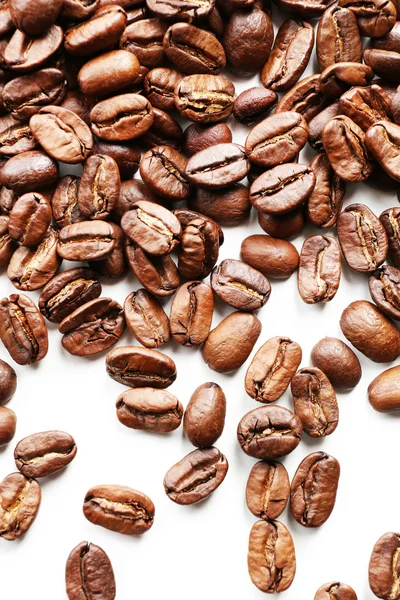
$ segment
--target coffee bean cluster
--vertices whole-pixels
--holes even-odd
[[[186,407],[167,389],[178,376],[174,361],[158,349],[172,338],[183,347],[200,347],[204,361],[214,371],[231,374],[246,362],[261,334],[261,323],[255,313],[269,301],[272,279],[285,279],[297,271],[299,297],[309,305],[333,300],[340,285],[342,256],[352,271],[367,274],[372,302],[354,300],[343,312],[340,323],[343,334],[358,351],[379,364],[400,357],[400,331],[391,319],[400,320],[400,208],[388,208],[378,217],[363,203],[342,208],[347,183],[363,182],[394,193],[400,182],[400,47],[400,0],[273,0],[219,0],[1,0],[0,15],[0,266],[18,291],[0,302],[0,340],[18,365],[37,364],[48,352],[47,321],[58,324],[63,349],[76,356],[92,356],[106,351],[107,375],[128,388],[116,399],[116,416],[125,427],[159,433],[173,432],[183,423],[184,433],[196,449],[170,468],[163,481],[167,497],[183,506],[204,500],[222,484],[229,468],[227,458],[214,446],[225,428],[226,398],[220,386],[209,381],[196,389]],[[242,417],[237,429],[238,442],[245,453],[259,460],[250,471],[246,491],[247,508],[258,518],[249,535],[248,569],[252,582],[265,593],[283,592],[291,585],[296,571],[295,547],[289,529],[276,520],[289,502],[294,519],[305,527],[321,527],[334,508],[340,473],[339,461],[323,452],[313,452],[301,462],[291,483],[285,467],[277,460],[295,450],[304,434],[318,439],[334,433],[340,416],[336,392],[354,388],[361,379],[361,365],[351,348],[337,338],[324,338],[312,348],[312,366],[301,368],[302,348],[288,337],[275,337],[261,344],[247,369],[244,386],[248,396],[262,404]],[[31,434],[15,446],[16,471],[0,483],[0,537],[13,541],[26,533],[40,508],[41,490],[37,480],[67,467],[78,451],[73,437],[62,431],[50,431]],[[83,503],[84,516],[91,522],[121,534],[142,535],[154,524],[155,507],[147,494],[121,485],[99,485],[88,490]],[[68,598],[115,599],[116,589],[112,566],[103,549],[84,541],[71,551],[65,571]],[[373,594],[385,600],[400,600],[400,534],[387,533],[374,545],[368,577]],[[369,386],[369,402],[379,412],[400,410],[400,366],[382,372]],[[217,260],[225,237],[221,226],[245,223],[253,206],[264,234],[251,235],[241,242],[240,259]],[[121,279],[130,268],[142,286],[128,295],[123,306],[102,294],[101,279]],[[356,600],[356,593],[347,584],[332,582],[319,587],[314,600]],[[0,404],[10,401],[17,388],[14,368],[0,360]],[[16,429],[16,414],[9,408],[0,406],[0,445],[11,443]],[[262,86],[247,89],[237,97],[231,73],[244,77],[259,73]],[[230,117],[250,128],[244,146],[235,143],[227,121]],[[211,331],[215,297],[235,309]],[[307,237],[299,254],[287,239],[299,235],[307,222],[320,232]],[[127,326],[140,345],[114,347]],[[298,163],[298,156],[308,142],[317,153],[310,164]],[[274,403],[291,387],[293,412]],[[82,166],[82,174],[60,176],[60,164]],[[316,74],[303,77],[316,41]],[[271,15],[274,11],[287,17],[275,35]],[[63,260],[77,262],[75,268],[60,271]],[[160,300],[173,296],[169,316]],[[38,307],[26,294],[40,289]],[[335,226],[338,239],[326,233]]]

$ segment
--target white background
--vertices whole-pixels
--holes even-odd
[[[15,444],[26,435],[52,429],[63,429],[74,436],[79,450],[75,460],[64,471],[41,480],[42,502],[36,521],[23,539],[14,542],[0,541],[1,597],[7,600],[57,600],[66,598],[64,579],[65,562],[71,549],[85,539],[101,546],[110,557],[115,571],[118,600],[164,598],[168,600],[232,598],[260,599],[264,595],[253,586],[247,572],[247,548],[249,531],[256,519],[245,506],[245,488],[248,474],[255,461],[242,452],[236,440],[236,427],[243,414],[260,405],[245,395],[244,377],[249,361],[233,375],[217,375],[203,363],[200,350],[184,349],[173,341],[160,349],[176,360],[178,379],[169,389],[186,406],[195,387],[209,380],[221,385],[228,399],[225,431],[216,445],[227,456],[230,466],[225,482],[206,502],[190,507],[176,505],[166,497],[162,484],[166,471],[192,449],[181,428],[169,435],[150,434],[125,428],[116,418],[115,401],[125,388],[107,377],[104,362],[106,352],[95,358],[75,358],[62,349],[56,325],[49,324],[49,354],[37,366],[16,366],[1,346],[0,357],[14,366],[18,376],[18,390],[8,406],[17,413],[18,422],[15,440],[0,452],[0,479],[15,470],[13,455]],[[296,450],[282,461],[292,478],[300,461],[310,452],[322,450],[336,456],[342,467],[336,506],[326,525],[312,531],[297,524],[287,507],[280,519],[290,528],[296,548],[297,573],[292,587],[282,595],[285,600],[312,600],[319,585],[334,580],[346,582],[356,590],[359,600],[373,600],[368,584],[368,561],[374,543],[385,531],[400,531],[398,458],[400,422],[396,415],[380,415],[369,406],[366,391],[371,380],[390,365],[377,365],[360,355],[364,378],[353,392],[339,395],[340,422],[332,436],[317,441],[305,436]],[[274,335],[289,336],[303,348],[302,367],[310,365],[310,350],[317,341],[327,335],[344,339],[339,326],[340,313],[351,301],[369,297],[367,276],[351,272],[344,264],[340,290],[329,305],[308,306],[302,302],[297,290],[296,274],[284,282],[273,281],[270,301],[257,313],[264,327],[254,350]],[[123,484],[147,493],[157,506],[153,528],[140,538],[124,536],[93,525],[82,516],[83,496],[93,484]],[[366,203],[376,214],[398,204],[395,193],[381,193],[364,184],[349,185],[344,206],[354,202]],[[254,233],[261,233],[254,210],[248,223],[236,228],[224,227],[225,240],[219,259],[239,258],[241,240]],[[103,296],[110,296],[122,304],[128,294],[140,286],[131,274],[118,284],[103,282]],[[212,327],[233,310],[217,299]],[[243,143],[248,130],[229,119],[235,142]],[[4,273],[0,277],[1,297],[16,292]],[[238,92],[260,83],[258,77],[249,80],[234,78]],[[132,334],[127,330],[117,345],[135,344]],[[278,403],[292,409],[289,391]],[[313,153],[309,148],[302,155],[303,162],[311,160]],[[304,234],[293,241],[300,252]],[[318,71],[315,60],[305,74]],[[75,266],[64,262],[62,270]],[[37,302],[39,292],[29,295]],[[317,232],[309,227],[304,235]]]

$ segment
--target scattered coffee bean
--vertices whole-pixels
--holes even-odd
[[[315,344],[311,352],[311,357],[313,365],[322,371],[328,378],[333,387],[339,391],[343,391],[353,389],[359,383],[362,373],[361,366],[358,358],[352,350],[343,342],[337,338],[325,337]]]
[[[14,457],[16,465],[20,472],[26,477],[30,479],[42,477],[52,474],[64,468],[75,458],[77,451],[77,447],[75,442],[71,435],[61,431],[48,431],[28,436],[19,442],[16,447],[14,453]]]
[[[113,379],[118,382],[133,388],[146,387],[160,388],[161,389],[168,387],[175,381],[177,373],[175,364],[172,359],[156,350],[132,346],[123,346],[115,349],[108,353],[106,360],[106,366],[107,374]]]
[[[69,600],[78,600],[85,598],[88,594],[101,600],[114,600],[116,595],[116,587],[113,569],[110,561],[106,553],[100,547],[88,542],[81,542],[70,553],[67,561],[65,577],[66,579],[66,590]]]
[[[60,232],[57,248],[58,254],[66,260],[75,261],[94,261],[103,259],[110,254],[116,247],[115,231],[111,224],[98,220],[80,222],[63,227]]]
[[[339,582],[331,582],[321,586],[317,591],[314,600],[330,600],[331,598],[335,598],[335,600],[357,600],[357,595],[351,587],[346,584]]]
[[[187,161],[180,152],[169,146],[161,145],[148,151],[143,157],[140,164],[140,173],[143,180],[148,187],[156,194],[169,200],[175,201],[187,199],[190,194],[190,186],[186,174]]]
[[[237,309],[244,311],[252,311],[257,310],[266,304],[269,298],[271,291],[271,287],[267,278],[260,272],[243,262],[231,259],[226,259],[217,267],[213,271],[211,277],[211,286],[215,294],[225,302]]]
[[[44,236],[51,222],[52,216],[52,211],[50,205],[44,196],[40,194],[31,192],[23,195],[16,201],[10,213],[10,218],[8,228],[10,237],[21,245],[24,246],[32,247],[39,243]]]
[[[52,185],[57,181],[59,173],[59,168],[56,161],[43,152],[39,151],[28,151],[12,157],[5,163],[0,172],[0,183],[6,187],[11,189],[20,195],[30,192],[37,192]]]
[[[3,406],[0,406],[0,447],[6,445],[10,443],[14,437],[15,433],[17,420],[16,415],[13,410]],[[1,370],[1,364],[0,367]]]
[[[247,126],[251,126],[265,118],[270,111],[274,108],[278,101],[278,97],[276,93],[270,89],[267,89],[254,87],[244,91],[237,97],[234,103],[233,115],[237,121]]]
[[[218,223],[228,225],[235,225],[245,222],[249,216],[251,208],[251,204],[249,200],[249,188],[241,184],[236,184],[222,189],[207,189],[197,188],[194,195],[188,200],[188,207],[212,219]]]
[[[398,557],[400,549],[400,534],[389,532],[381,536],[374,546],[369,563],[369,584],[371,589],[375,596],[384,600],[399,600],[400,596],[400,590],[398,585],[399,577],[399,570]]]
[[[131,93],[127,93],[104,100],[95,105],[90,114],[91,125],[93,133],[102,140],[114,142],[121,142],[133,139],[142,135],[148,131],[153,123],[154,119],[153,109],[147,99],[138,94]]]
[[[310,164],[316,178],[316,184],[307,202],[307,212],[308,218],[314,226],[325,229],[334,226],[340,213],[346,190],[346,184],[334,171],[331,166],[329,159],[325,153],[321,153],[314,157]]]
[[[339,287],[341,275],[341,261],[339,245],[333,237],[320,235],[313,235],[306,238],[303,244],[300,256],[300,261],[298,273],[298,289],[301,297],[306,303],[311,304],[322,302],[330,302],[335,296]]]
[[[371,383],[368,388],[368,398],[370,403],[375,410],[379,412],[390,412],[400,410],[400,396],[399,392],[400,376],[400,367],[393,367],[379,374]]]
[[[272,461],[269,462],[259,461],[253,467],[249,475],[246,488],[246,502],[249,509],[256,517],[264,519],[268,521],[278,518],[285,508],[289,498],[290,492],[290,484],[288,474],[285,468],[281,463]]]
[[[184,414],[184,432],[186,437],[194,446],[208,448],[214,445],[221,435],[224,429],[226,410],[226,400],[225,395],[221,387],[217,383],[209,382],[198,387],[194,392],[191,397]]]
[[[316,45],[317,57],[321,72],[336,63],[348,62],[361,63],[362,53],[362,43],[356,17],[352,11],[340,5],[341,6],[333,6],[327,9],[322,16],[318,26]]]
[[[181,115],[197,123],[214,123],[222,120],[226,118],[232,113],[234,100],[235,88],[231,81],[225,77],[212,75],[189,75],[181,80],[177,85],[175,89],[175,103],[177,108]]]
[[[144,346],[148,348],[157,348],[169,341],[171,333],[169,319],[157,298],[144,289],[140,289],[129,294],[124,303],[124,311],[127,325],[137,340]]]
[[[41,500],[41,489],[39,483],[33,479],[28,479],[19,472],[8,475],[0,484],[0,537],[10,541],[13,541],[23,536],[28,530],[37,516]]]
[[[184,410],[182,405],[176,397],[170,393],[164,390],[147,387],[129,390],[122,393],[118,398],[116,404],[117,412],[117,416],[120,422],[127,427],[135,429],[158,433],[168,433],[173,431],[179,427],[181,423]]]
[[[184,346],[193,347],[200,346],[207,338],[209,334],[211,326],[214,308],[214,297],[210,286],[203,282],[199,281],[189,281],[181,286],[178,290],[172,303],[171,308],[170,321],[171,333],[176,342]]]
[[[394,267],[383,265],[369,277],[369,288],[372,300],[376,303],[379,309],[387,315],[396,320],[400,320],[400,270]]]
[[[163,256],[156,256],[147,254],[136,244],[127,239],[126,246],[126,252],[128,261],[136,277],[146,290],[158,296],[164,297],[174,294],[180,284],[180,278],[178,270],[173,260],[169,255]]]

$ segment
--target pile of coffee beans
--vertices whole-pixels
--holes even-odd
[[[374,363],[394,362],[400,355],[400,330],[392,320],[400,320],[400,208],[387,207],[379,217],[365,204],[353,203],[342,210],[347,184],[366,183],[395,194],[400,180],[400,0],[255,0],[1,0],[0,13],[0,266],[17,291],[0,300],[0,340],[17,365],[34,365],[48,354],[48,322],[57,324],[63,349],[76,357],[105,356],[107,375],[125,387],[116,400],[116,418],[128,428],[164,435],[181,427],[195,449],[166,471],[164,482],[166,496],[179,505],[190,505],[206,499],[225,481],[229,461],[215,445],[224,430],[227,401],[220,385],[206,381],[194,391],[186,407],[168,389],[179,375],[174,360],[158,349],[172,340],[183,347],[198,348],[207,367],[225,375],[236,371],[247,361],[261,334],[262,325],[256,314],[271,298],[271,280],[287,279],[297,271],[299,298],[310,305],[333,301],[341,283],[342,255],[349,271],[367,275],[371,301],[354,299],[341,315],[340,328],[351,345]],[[263,340],[247,368],[243,389],[261,405],[242,416],[236,432],[241,450],[259,461],[251,468],[246,489],[247,507],[257,519],[250,532],[247,566],[252,583],[265,593],[281,592],[291,587],[296,571],[295,546],[289,529],[277,520],[289,503],[293,518],[307,529],[323,526],[334,509],[340,474],[339,461],[319,449],[303,458],[291,482],[281,459],[296,449],[303,437],[323,438],[334,433],[340,418],[336,393],[355,388],[362,376],[359,358],[342,340],[328,336],[314,344],[310,366],[302,366],[302,347],[287,336]],[[17,470],[0,482],[0,537],[11,541],[24,536],[37,515],[41,498],[39,479],[65,468],[78,454],[74,438],[64,431],[44,431],[18,441],[14,454]],[[89,522],[121,534],[137,536],[149,531],[155,520],[155,505],[145,493],[123,485],[101,484],[86,491],[82,510]],[[69,600],[84,598],[115,599],[116,587],[111,561],[100,547],[84,541],[73,548],[66,565],[66,587]],[[400,533],[385,533],[374,546],[368,571],[371,591],[382,600],[400,600]],[[380,373],[367,388],[370,403],[377,412],[400,411],[400,365]],[[223,228],[245,223],[254,207],[263,232],[238,241],[238,258],[219,259]],[[102,280],[121,280],[130,269],[139,283],[122,304],[102,294]],[[345,583],[331,582],[320,586],[314,600],[358,600],[355,591]],[[18,380],[13,367],[0,360],[0,405],[11,401]],[[17,420],[13,410],[0,406],[0,446],[14,439]],[[232,79],[259,74],[260,84],[237,95]],[[244,145],[235,143],[232,132],[234,121],[249,128]],[[216,302],[234,309],[212,328]],[[312,229],[299,253],[291,242],[309,224]],[[139,345],[115,346],[128,327]],[[299,161],[299,154],[308,145],[317,153],[308,165]],[[290,388],[293,410],[274,404]],[[315,46],[315,73],[303,77]],[[276,32],[271,18],[284,19]],[[28,293],[40,291],[37,305]],[[74,265],[63,271],[63,260]]]

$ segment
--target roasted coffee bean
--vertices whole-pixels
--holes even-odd
[[[61,104],[65,96],[67,88],[67,82],[64,74],[61,70],[53,68],[48,68],[35,73],[16,78],[7,83],[3,90],[2,98],[3,102],[7,109],[15,119],[22,121],[29,119],[32,115],[38,112],[42,106],[49,105],[56,105]]]
[[[126,252],[128,261],[135,275],[139,281],[149,292],[162,297],[174,294],[180,283],[180,278],[178,270],[174,262],[169,255],[161,256],[148,255],[136,244],[127,239],[126,246]]]
[[[365,134],[358,125],[348,117],[344,116],[337,116],[330,120],[322,132],[322,139],[323,145],[333,169],[338,176],[345,181],[355,182],[364,181],[371,175],[373,167],[372,160],[367,149],[365,142]]]
[[[370,384],[368,388],[368,398],[370,403],[375,410],[379,412],[390,412],[400,410],[400,396],[399,392],[400,378],[400,369],[398,366],[386,370],[379,374]]]
[[[346,190],[346,183],[333,171],[326,153],[316,155],[310,165],[316,177],[316,183],[314,189],[309,198],[307,204],[307,212],[308,218],[314,226],[324,229],[334,226],[340,213]]]
[[[51,199],[51,206],[55,224],[60,229],[64,227],[84,220],[84,217],[79,209],[78,200],[78,192],[81,179],[71,175],[67,175],[60,179],[55,189]]]
[[[103,140],[115,142],[130,140],[139,137],[148,131],[153,123],[154,119],[153,109],[147,99],[137,94],[131,93],[127,93],[104,100],[95,105],[90,114],[90,118],[92,123],[92,130],[96,136]]]
[[[67,52],[74,56],[88,56],[112,48],[120,39],[125,29],[127,17],[125,12],[121,6],[106,5],[98,10],[87,20],[72,27],[65,32],[64,39],[64,47]]]
[[[155,107],[167,111],[175,109],[174,92],[175,86],[179,83],[182,78],[182,74],[175,70],[167,68],[154,68],[144,77],[144,92],[154,108]]]
[[[0,404],[3,404],[9,401],[13,396],[16,390],[17,384],[17,378],[16,374],[14,370],[9,364],[4,361],[0,359]]]
[[[292,481],[291,488],[291,508],[293,515],[297,522],[306,527],[318,527],[327,521],[335,505],[337,491],[340,474],[340,466],[337,460],[333,457],[323,452],[314,452],[306,457],[300,464]]]
[[[385,261],[388,251],[388,239],[384,228],[381,222],[367,206],[360,204],[354,204],[349,206],[339,215],[337,223],[337,229],[339,240],[344,257],[349,266],[354,270],[360,272],[372,272]]]
[[[17,248],[16,242],[10,237],[9,230],[9,216],[0,216],[0,268],[7,266],[12,255]]]
[[[116,587],[113,569],[110,561],[106,553],[100,547],[88,542],[82,542],[72,550],[68,558],[66,566],[66,590],[69,600],[83,600],[89,596],[95,597],[99,600],[114,600],[116,595]]]
[[[164,53],[163,48],[163,39],[168,27],[166,23],[157,18],[150,18],[129,24],[121,35],[119,42],[121,48],[135,55],[140,63],[149,69],[153,69],[162,63]]]
[[[101,260],[110,254],[115,248],[116,244],[115,231],[112,224],[97,220],[81,222],[66,226],[61,229],[58,242],[57,249],[58,254],[64,259],[74,261],[88,261]]]
[[[304,302],[311,304],[322,302],[328,302],[332,300],[338,291],[341,275],[341,258],[339,245],[334,238],[329,236],[317,235],[313,235],[306,238],[303,244],[300,256],[300,261],[298,273],[298,288],[300,295]]]
[[[52,25],[46,32],[39,36],[33,37],[17,29],[12,36],[5,49],[4,54],[4,59],[8,67],[13,71],[18,73],[22,73],[40,68],[60,49],[63,41],[63,30],[57,25]]]
[[[225,51],[222,45],[212,33],[198,28],[187,23],[174,23],[167,31],[164,37],[163,42],[164,53],[170,61],[176,65],[180,72],[191,74],[217,74],[225,67],[226,63]]]
[[[225,123],[219,123],[212,125],[201,125],[194,123],[184,131],[184,147],[185,153],[191,156],[205,149],[218,144],[227,144],[232,142],[232,133],[229,128]]]
[[[362,374],[361,366],[358,358],[352,350],[343,342],[337,338],[329,337],[325,337],[315,344],[311,352],[311,357],[313,365],[321,370],[328,378],[330,382],[337,391],[344,391],[352,389],[360,382]]]
[[[13,541],[23,536],[34,522],[38,512],[41,500],[41,489],[38,482],[27,478],[19,472],[8,475],[0,484],[0,537],[10,541]]]
[[[64,0],[63,5],[61,11],[61,16],[62,18],[70,21],[87,19],[99,8],[100,0],[86,0],[83,2],[80,0]]]
[[[352,11],[347,8],[335,5],[324,12],[318,25],[316,43],[316,50],[318,63],[322,72],[335,63],[350,62],[357,62],[361,63],[362,55],[362,43],[356,17]]]
[[[224,234],[222,228],[216,222],[211,219],[206,217],[202,214],[186,208],[174,209],[173,212],[180,222],[183,230],[192,222],[197,219],[202,219],[208,222],[213,225],[217,233],[220,247],[224,242]]]
[[[177,19],[190,22],[202,19],[208,16],[214,7],[215,3],[215,0],[191,0],[188,2],[185,0],[147,0],[148,8],[158,16],[163,19],[173,20]]]
[[[76,90],[72,90],[67,92],[61,106],[75,113],[79,117],[88,125],[90,125],[90,113],[94,105],[95,100],[86,96],[81,92]],[[97,150],[94,151],[98,152]]]
[[[291,212],[305,202],[311,194],[315,186],[316,180],[313,170],[308,166],[295,163],[287,163],[275,167],[267,171],[258,177],[250,187],[250,200],[253,205],[258,211],[273,215],[287,213]]]
[[[252,311],[257,310],[263,306],[268,301],[271,291],[271,287],[267,278],[261,273],[252,267],[243,262],[232,259],[226,259],[217,267],[213,271],[211,277],[211,286],[215,294],[226,303],[235,308],[245,311]]]
[[[192,183],[207,188],[218,188],[233,184],[241,180],[246,177],[250,169],[250,164],[244,148],[237,144],[218,144],[193,155],[188,161],[185,173],[186,177]]]
[[[175,89],[175,103],[177,108],[181,115],[192,121],[204,124],[217,122],[225,119],[232,113],[235,93],[235,89],[233,83],[225,77],[212,75],[189,75],[181,80],[177,85]]]
[[[356,17],[359,30],[361,35],[372,38],[379,38],[386,35],[393,27],[396,21],[397,13],[394,3],[389,0],[372,0],[356,3],[351,0],[340,0],[339,5],[352,11]]]
[[[325,108],[310,121],[309,126],[309,132],[308,141],[313,149],[322,152],[324,149],[322,138],[322,134],[323,130],[330,120],[335,117],[343,114],[339,101],[337,101]]]
[[[251,126],[265,118],[270,111],[274,108],[277,103],[278,99],[277,93],[269,89],[253,87],[241,93],[236,99],[234,103],[233,116],[244,125]]]
[[[14,411],[4,406],[0,406],[0,447],[6,445],[10,443],[14,437],[16,428],[16,424],[17,420]]]
[[[390,176],[395,180],[400,181],[400,125],[395,124],[387,120],[376,122],[368,131],[365,137],[366,144],[368,149],[374,157]]]
[[[291,535],[287,528],[281,523],[277,521],[268,521],[262,520],[256,522],[251,529],[249,540],[248,555],[248,569],[250,577],[254,585],[260,590],[270,594],[282,592],[290,587],[295,576],[296,566],[295,549]]]
[[[217,225],[209,219],[200,217],[189,222],[187,226],[183,230],[180,249],[178,257],[178,268],[180,275],[188,279],[202,279],[208,276],[214,267],[218,259],[219,249],[220,244],[219,237],[219,231]]]
[[[130,387],[135,388],[150,387],[160,389],[164,389],[170,386],[175,380],[177,375],[176,370],[176,366],[173,360],[167,356],[156,350],[132,346],[123,346],[115,349],[108,353],[106,360],[106,367],[107,373],[112,379]]]
[[[121,279],[125,273],[126,269],[125,250],[125,236],[121,228],[117,225],[112,223],[111,226],[112,227],[115,239],[115,246],[111,253],[103,259],[90,262],[89,265],[99,276],[110,279]]]
[[[357,600],[357,595],[351,587],[346,584],[339,582],[331,582],[321,586],[317,591],[314,600],[330,600],[331,598],[335,600]]]
[[[299,370],[293,378],[291,382],[291,390],[293,398],[294,410],[295,414],[299,417],[302,423],[304,432],[310,436],[315,438],[327,436],[334,432],[338,424],[339,412],[336,395],[332,386],[326,375],[319,369],[315,367],[307,367]]]
[[[240,446],[245,453],[252,457],[267,460],[273,460],[291,453],[298,445],[301,439],[302,433],[302,425],[300,420],[297,415],[285,408],[277,405],[260,407],[248,412],[241,420],[238,426],[237,435]]]
[[[6,187],[11,189],[21,195],[30,192],[40,191],[54,184],[58,180],[59,169],[56,161],[43,152],[39,151],[31,151],[29,152],[23,152],[11,158],[5,163],[0,172],[0,183]]]
[[[150,529],[153,525],[155,509],[153,503],[147,495],[143,493],[124,486],[114,485],[103,485],[93,487],[88,491],[85,497],[83,507],[84,516],[92,523],[103,527],[109,530],[128,535],[141,535]]]
[[[21,365],[31,364],[39,361],[47,354],[48,346],[48,338],[46,324],[41,314],[31,299],[25,295],[21,294],[14,294],[7,298],[3,298],[0,302],[0,338],[13,360]]]
[[[23,152],[28,152],[34,150],[38,147],[38,143],[34,137],[28,123],[16,121],[11,115],[8,114],[0,117],[0,157],[5,158],[13,157]]]
[[[367,65],[371,67],[376,75],[398,84],[400,83],[399,67],[400,65],[400,52],[393,51],[375,48],[367,48],[364,52],[364,60]]]
[[[372,81],[374,74],[371,68],[358,62],[338,62],[326,68],[322,73],[320,79],[320,85],[322,93],[331,99],[338,98],[349,89],[354,86],[368,86]]]
[[[14,27],[11,17],[10,7],[9,4],[10,4],[9,0],[2,0],[0,7],[0,35],[3,36],[8,33],[13,31]]]
[[[117,412],[117,416],[120,422],[127,427],[134,429],[158,433],[168,433],[177,429],[181,423],[184,411],[183,406],[175,396],[165,390],[143,387],[139,389],[133,389],[123,392],[118,398],[116,404]]]
[[[283,112],[267,118],[252,129],[247,137],[245,145],[246,152],[251,162],[266,168],[270,168],[280,164],[292,161],[298,154],[305,145],[308,139],[309,130],[305,120],[300,114],[293,112]]]
[[[198,387],[192,395],[185,411],[184,418],[184,432],[187,439],[195,446],[202,448],[209,448],[218,440],[222,433],[224,428],[226,411],[226,400],[225,395],[221,387],[217,383],[209,382]]]
[[[79,86],[83,93],[89,96],[111,96],[114,92],[128,87],[134,84],[139,72],[140,67],[138,59],[132,54],[123,50],[113,50],[95,58],[84,64],[78,74]]]
[[[124,213],[132,209],[136,202],[144,200],[157,203],[160,203],[159,198],[154,194],[150,190],[141,180],[135,180],[131,179],[126,181],[121,182],[120,194],[113,212],[113,216],[118,223],[121,219]]]
[[[400,568],[398,557],[400,549],[400,534],[389,532],[381,536],[374,546],[369,563],[369,584],[371,589],[375,596],[384,600],[398,600],[400,597],[400,590],[398,585]]]
[[[10,214],[9,224],[8,228],[11,239],[23,246],[34,246],[39,243],[46,233],[52,218],[52,211],[50,205],[42,194],[31,193],[22,195],[16,202]]]
[[[343,333],[353,346],[362,353],[373,361],[378,363],[385,362],[391,362],[397,359],[400,354],[400,333],[398,329],[391,320],[387,317],[373,304],[367,301],[361,300],[351,303],[343,312],[340,321],[340,325]]]
[[[164,486],[166,494],[170,499],[178,504],[185,505],[193,504],[204,500],[221,485],[224,480],[228,470],[228,462],[225,456],[215,447],[204,449],[197,449],[190,453],[168,470],[164,479]]]
[[[387,234],[389,247],[388,256],[395,267],[400,268],[400,208],[395,208],[386,209],[380,216],[380,220]]]
[[[237,225],[247,220],[249,216],[251,208],[251,204],[249,200],[249,189],[245,186],[241,184],[237,184],[220,190],[209,190],[198,188],[195,191],[195,195],[190,198],[188,204],[190,208],[222,224],[231,225]]]
[[[139,168],[139,166],[141,155],[140,149],[132,143],[127,142],[125,143],[113,143],[100,140],[95,140],[93,149],[93,153],[107,155],[114,159],[118,166],[121,179],[124,180],[131,179]]]
[[[0,191],[0,213],[3,213],[5,215],[9,215],[15,203],[18,198],[18,196],[14,191],[3,186],[1,186]]]
[[[183,142],[183,132],[182,128],[176,119],[166,112],[157,108],[153,108],[154,118],[152,126],[140,140],[141,145],[145,149],[151,149],[160,146],[169,146],[177,150],[181,149]]]
[[[87,158],[93,147],[93,138],[90,130],[86,123],[73,112],[61,107],[55,106],[49,106],[42,109],[30,119],[29,125],[33,135],[50,156],[62,162],[70,164],[81,163]]]
[[[20,472],[26,477],[30,479],[42,477],[52,474],[64,468],[75,458],[77,451],[77,446],[72,436],[62,431],[47,431],[28,436],[19,442],[16,447],[14,453],[14,457],[16,465]]]
[[[383,119],[390,119],[392,115],[389,98],[382,88],[378,84],[365,87],[354,87],[343,94],[340,98],[340,105],[342,112],[350,118],[365,132],[379,121]]]
[[[279,7],[290,12],[299,16],[308,18],[317,17],[321,16],[327,8],[333,4],[334,0],[276,0]]]
[[[314,30],[310,23],[291,19],[287,19],[281,26],[278,32],[270,55],[261,72],[261,81],[264,86],[278,92],[288,91],[299,79],[303,73],[309,61],[314,43]]]
[[[294,111],[301,114],[307,122],[316,116],[326,106],[327,101],[320,89],[320,75],[311,75],[301,80],[289,91],[282,97],[276,108],[276,113],[290,111]]]
[[[171,336],[169,319],[157,298],[142,288],[129,294],[124,303],[124,311],[126,320],[128,327],[139,342],[147,348],[157,348],[168,342]]]
[[[297,269],[299,262],[299,255],[295,247],[289,242],[268,236],[257,234],[248,237],[243,240],[241,247],[241,259],[248,264],[262,273],[267,277],[278,279],[285,279],[291,275]]]
[[[78,204],[80,212],[89,219],[106,220],[115,206],[119,197],[120,189],[120,176],[118,166],[115,160],[108,155],[96,154],[89,157],[85,163],[79,187],[78,196]]]
[[[199,346],[206,340],[211,328],[214,306],[214,297],[211,288],[203,282],[199,281],[189,281],[179,288],[171,306],[170,322],[171,332],[174,339],[183,346],[194,347]]]
[[[271,236],[280,239],[290,238],[298,235],[305,228],[305,216],[303,207],[301,205],[300,207],[286,214],[278,214],[274,215],[261,212],[258,213],[258,221],[261,228]]]
[[[394,267],[383,265],[369,277],[369,288],[372,300],[376,303],[379,309],[393,319],[400,320],[400,270]]]
[[[267,462],[259,461],[253,467],[249,475],[246,488],[246,502],[249,509],[256,517],[270,521],[277,518],[285,509],[290,493],[290,484],[288,474],[285,468],[281,463],[272,461]]]
[[[148,151],[142,158],[140,165],[140,173],[143,180],[153,192],[169,200],[177,201],[187,199],[190,194],[190,186],[185,172],[187,165],[187,161],[182,154],[173,148],[162,145]]]
[[[11,17],[15,26],[20,30],[32,35],[37,35],[43,33],[53,25],[57,19],[64,0],[55,0],[49,4],[46,0],[10,0],[10,7]]]

